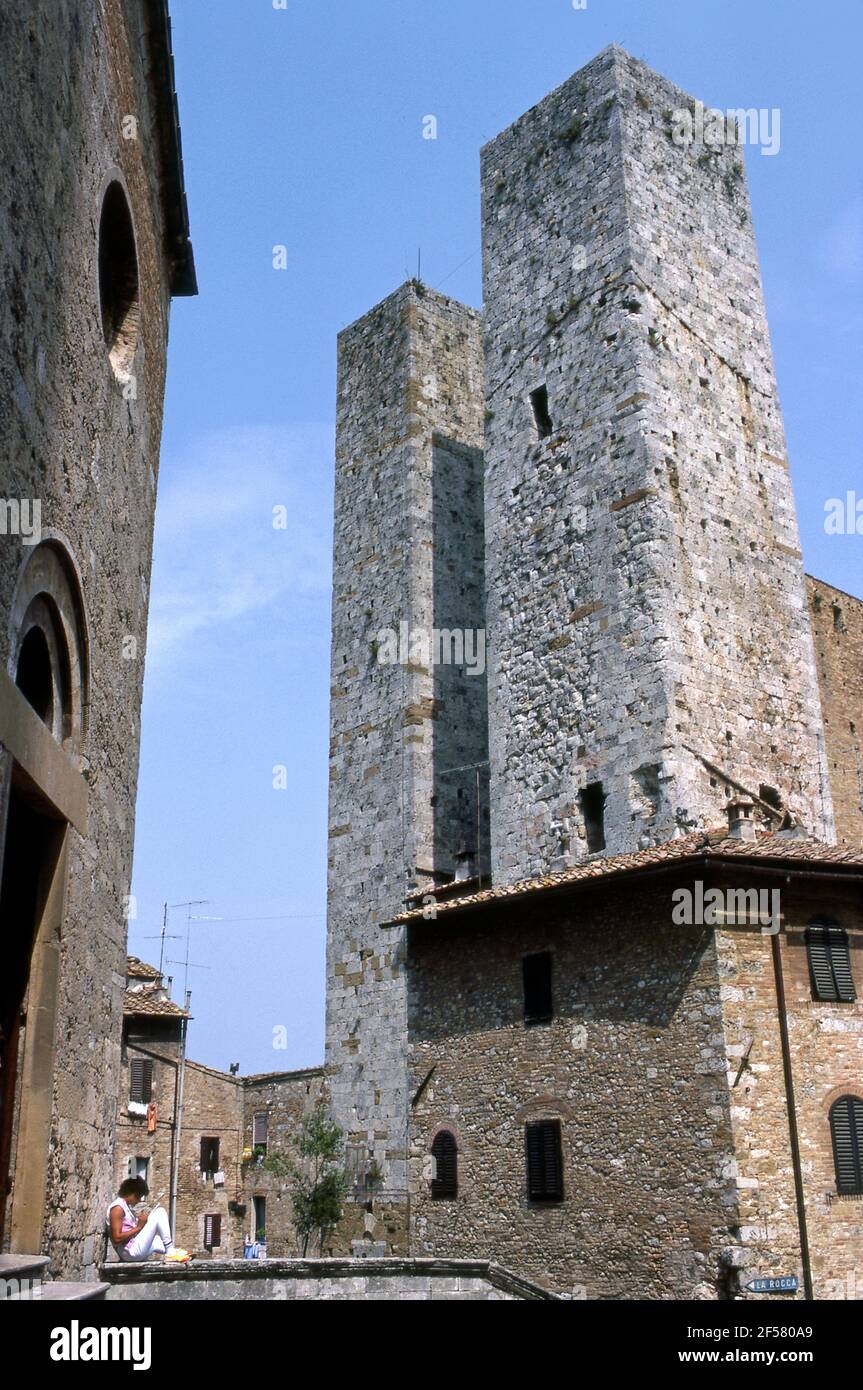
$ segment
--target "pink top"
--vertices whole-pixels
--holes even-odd
[[[118,1206],[123,1210],[123,1219],[121,1229],[121,1234],[125,1234],[137,1227],[137,1220],[127,1202],[123,1198],[118,1198],[108,1207],[107,1218],[107,1223],[110,1231],[111,1213],[114,1208]]]

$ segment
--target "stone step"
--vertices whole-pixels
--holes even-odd
[[[41,1295],[41,1301],[103,1301],[109,1286],[105,1283],[80,1283],[65,1281],[52,1281],[42,1286]]]
[[[21,1254],[0,1254],[0,1280],[46,1280],[48,1276],[49,1259],[45,1256]]]

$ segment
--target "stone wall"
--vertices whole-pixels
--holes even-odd
[[[454,853],[474,830],[475,778],[470,770],[446,777],[447,769],[485,760],[484,677],[433,667],[422,649],[386,652],[381,634],[449,628],[484,629],[479,451],[482,444],[482,378],[479,319],[477,313],[411,281],[340,336],[335,511],[329,839],[329,912],[327,968],[327,1067],[334,1115],[354,1148],[364,1146],[382,1176],[378,1195],[393,1215],[406,1193],[406,1024],[401,933],[380,925],[401,910],[407,893],[452,870]]]
[[[812,577],[808,577],[809,606],[814,639],[827,749],[827,754],[838,842],[849,845],[863,845],[863,601]]]
[[[295,1299],[337,1301],[546,1301],[553,1296],[521,1277],[486,1261],[401,1259],[375,1260],[269,1260],[257,1262],[221,1263],[205,1269],[192,1266],[180,1271],[109,1266],[102,1272],[110,1284],[108,1300],[246,1300],[291,1301]]]
[[[813,1001],[804,936],[806,924],[816,915],[831,914],[849,931],[856,990],[863,990],[863,923],[857,882],[829,874],[735,869],[678,873],[652,886],[641,881],[584,893],[567,904],[547,891],[528,904],[506,903],[410,928],[411,1077],[419,1095],[411,1115],[411,1210],[414,1253],[492,1258],[562,1292],[593,1298],[724,1298],[739,1295],[751,1279],[795,1275],[805,1288],[780,1018],[780,988],[784,994],[804,1208],[815,1298],[860,1297],[863,1201],[837,1198],[828,1109],[839,1094],[863,1094],[860,1058],[863,1004]],[[672,925],[673,891],[699,878],[709,887],[779,891],[784,931],[775,936],[745,923],[716,930]],[[552,1205],[528,1201],[525,1182],[524,1124],[544,1117],[561,1120],[566,1200]],[[547,1026],[524,1026],[521,957],[543,949],[553,953],[555,1017]],[[458,1145],[459,1183],[455,1201],[431,1196],[429,1163],[432,1141],[440,1128],[450,1128]],[[778,988],[773,953],[778,949],[783,985]]]
[[[289,1073],[276,1073],[244,1078],[241,1091],[243,1136],[242,1151],[246,1156],[253,1152],[253,1122],[256,1114],[265,1114],[267,1118],[267,1157],[294,1162],[298,1161],[297,1140],[304,1118],[320,1100],[324,1089],[323,1067]],[[247,1209],[245,1219],[246,1231],[253,1233],[254,1197],[263,1197],[266,1201],[265,1237],[270,1257],[289,1257],[300,1253],[292,1217],[292,1207],[286,1179],[267,1170],[257,1156],[242,1163],[243,1201]]]
[[[804,825],[829,839],[832,816],[799,543],[741,152],[673,142],[673,112],[693,105],[691,98],[618,48],[607,49],[483,150],[483,227],[486,337],[486,561],[492,657],[489,674],[493,875],[506,883],[575,861],[591,849],[580,792],[590,783],[603,784],[606,848],[622,852],[672,835],[679,825],[721,823],[727,776],[754,793],[773,787]],[[549,419],[536,424],[531,397],[545,387]]]
[[[157,101],[145,55],[151,16],[143,0],[34,0],[4,7],[0,20],[0,93],[4,112],[0,140],[5,196],[0,199],[0,252],[4,277],[0,308],[0,463],[4,498],[39,500],[43,540],[49,542],[81,598],[88,683],[85,733],[67,752],[89,795],[84,824],[68,830],[66,900],[57,952],[56,1031],[46,1041],[41,1079],[28,1098],[53,1097],[47,1183],[33,1200],[45,1206],[44,1246],[58,1275],[93,1272],[113,1179],[112,1142],[119,1077],[126,939],[126,900],[130,879],[146,628],[170,293],[162,193],[167,176],[156,153]],[[124,380],[109,360],[100,318],[97,238],[103,195],[113,179],[126,189],[134,226],[140,289],[139,339]],[[9,631],[19,577],[32,551],[14,534],[0,537],[0,659],[14,680],[18,651]],[[18,1185],[43,1162],[41,1152],[18,1153]],[[5,807],[11,761],[2,753],[0,805]],[[130,115],[138,119],[136,138],[125,138],[121,123]]]
[[[415,1091],[427,1082],[411,1113],[411,1187],[412,1247],[414,1254],[492,1258],[561,1293],[590,1298],[715,1297],[722,1250],[732,1242],[735,1191],[726,1169],[732,1154],[731,1122],[724,1080],[719,971],[711,934],[671,925],[670,892],[642,885],[579,897],[572,907],[546,894],[533,908],[511,903],[478,915],[410,927],[411,1081]],[[524,1127],[528,1121],[557,1118],[562,1124],[565,1200],[557,1205],[529,1202],[525,1189]],[[521,957],[545,949],[553,953],[555,1018],[548,1026],[524,1026]],[[436,1131],[451,1128],[459,1148],[459,1194],[455,1201],[431,1198],[426,1163]]]

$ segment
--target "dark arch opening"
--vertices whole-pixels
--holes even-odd
[[[50,726],[52,722],[54,697],[51,656],[47,640],[41,628],[33,626],[27,634],[22,644],[17,664],[16,684],[38,716]]]
[[[116,181],[109,185],[104,199],[100,221],[98,254],[100,304],[103,334],[114,369],[121,374],[129,370],[137,346],[139,319],[139,277],[134,231],[130,210],[123,187]]]

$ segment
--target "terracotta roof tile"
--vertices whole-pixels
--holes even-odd
[[[124,1016],[153,1016],[187,1018],[192,1017],[187,1011],[167,998],[159,997],[161,991],[146,988],[138,990],[127,990],[124,995]]]
[[[598,857],[561,872],[471,894],[448,901],[435,901],[435,919],[466,910],[591,881],[601,881],[678,863],[711,859],[832,865],[863,870],[863,848],[851,849],[825,844],[812,838],[785,832],[760,833],[756,843],[730,837],[726,829],[695,832],[647,849],[620,855]],[[391,919],[393,925],[426,920],[423,908],[414,908]]]
[[[133,956],[127,956],[127,976],[131,978],[155,981],[162,978],[159,971],[154,967]]]

